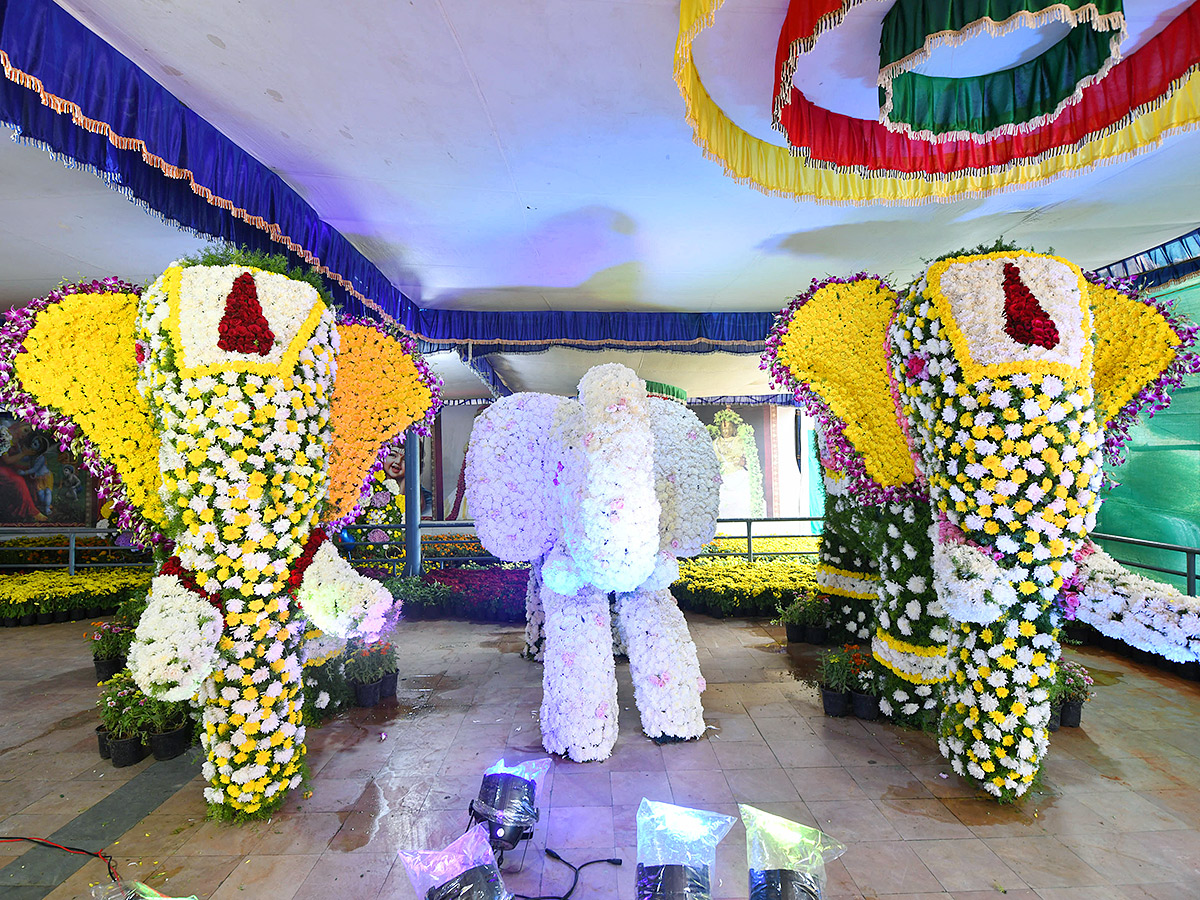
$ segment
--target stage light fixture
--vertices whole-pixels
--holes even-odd
[[[845,846],[835,839],[814,828],[741,804],[739,808],[747,832],[747,856],[750,900],[821,900],[826,882],[825,865],[845,852]]]
[[[471,822],[486,824],[490,843],[500,862],[504,852],[513,850],[522,841],[532,837],[539,814],[537,803],[538,790],[551,766],[549,757],[508,766],[502,759],[485,771],[478,797],[472,800],[469,807]]]
[[[733,817],[642,799],[637,816],[638,863],[636,885],[636,900],[712,900],[711,873],[715,865],[717,845],[735,821]]]

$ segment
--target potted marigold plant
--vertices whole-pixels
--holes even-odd
[[[846,645],[844,649],[850,654],[851,678],[850,686],[854,716],[866,720],[876,720],[880,713],[878,692],[882,674],[879,666],[870,650],[864,649],[858,645]]]
[[[378,704],[381,694],[383,670],[381,657],[369,646],[350,644],[347,648],[343,666],[345,675],[354,688],[357,705],[361,707],[372,707]]]
[[[1079,727],[1081,719],[1082,705],[1093,697],[1091,689],[1095,683],[1084,664],[1073,661],[1060,661],[1058,675],[1061,685],[1060,699],[1061,703],[1061,727]]]
[[[102,685],[103,690],[97,703],[103,725],[107,733],[107,745],[114,767],[124,767],[140,761],[146,754],[145,739],[149,724],[149,699],[138,688],[132,677],[126,671],[116,675]]]
[[[852,655],[845,647],[820,651],[816,670],[816,678],[821,691],[823,708],[826,715],[836,717],[845,716],[850,711],[852,702],[851,689],[853,676]]]
[[[114,675],[125,668],[128,651],[134,635],[134,628],[114,622],[94,622],[90,631],[84,633],[91,646],[97,682],[108,681]]]
[[[808,592],[804,595],[804,602],[802,620],[804,627],[804,640],[815,645],[822,645],[827,641],[829,614],[829,599],[827,595],[814,592]]]
[[[778,608],[778,615],[773,624],[782,625],[785,629],[787,643],[803,643],[805,630],[804,621],[804,599],[800,598],[793,601],[787,605]]]

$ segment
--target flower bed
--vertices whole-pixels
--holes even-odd
[[[127,568],[115,568],[71,574],[60,570],[41,570],[29,573],[9,575],[0,578],[0,618],[19,618],[30,614],[95,610],[114,611],[123,602],[138,595],[144,595],[149,588],[152,573],[149,569]]]
[[[520,623],[525,621],[525,603],[529,574],[528,567],[497,567],[484,568],[441,568],[428,573],[422,579],[394,578],[385,583],[396,598],[402,600],[405,616],[409,618],[461,618],[473,621]]]
[[[739,557],[719,558],[699,558],[680,561],[680,578],[672,586],[672,591],[682,608],[719,617],[741,616],[750,617],[773,617],[780,606],[785,606],[804,592],[816,590],[816,559],[797,557],[757,559],[751,562]]]

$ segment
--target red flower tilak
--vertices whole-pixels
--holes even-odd
[[[252,273],[246,272],[237,277],[226,300],[225,312],[218,326],[219,336],[218,345],[221,350],[265,356],[269,353],[275,338],[258,300],[256,285]]]
[[[1060,337],[1053,320],[1021,279],[1019,268],[1011,263],[1005,263],[1003,287],[1005,300],[1004,309],[1006,324],[1005,331],[1013,340],[1028,346],[1039,346],[1050,350],[1059,343]]]

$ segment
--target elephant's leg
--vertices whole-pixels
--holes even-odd
[[[688,739],[699,737],[705,729],[700,695],[704,687],[695,646],[690,637],[685,619],[668,589],[618,594],[616,602],[618,628],[628,653],[636,700],[645,733],[650,737]]]
[[[1022,796],[1032,782],[1048,747],[1047,723],[1051,712],[1047,693],[1061,649],[1049,631],[1050,623],[1046,609],[1035,621],[1021,619],[1020,606],[991,624],[963,623],[952,628],[951,654],[959,667],[948,687],[940,725],[940,748],[958,774],[975,778],[987,792],[1006,799]]]
[[[877,626],[871,642],[872,653],[885,669],[880,693],[881,710],[895,721],[919,725],[932,720],[941,703],[943,684],[949,676],[947,649],[949,638],[949,622],[933,588],[931,521],[930,505],[924,501],[889,502],[884,507],[879,549],[880,594],[876,612]]]
[[[863,541],[863,523],[857,521],[863,514],[862,507],[843,496],[830,496],[828,500],[816,581],[822,593],[830,598],[830,628],[835,644],[844,641],[856,642],[869,640],[875,631],[875,607],[879,588],[874,556]]]
[[[603,759],[609,757],[617,737],[617,691],[612,650],[611,621],[607,594],[587,586],[574,595],[557,594],[543,585],[541,595],[545,618],[543,702],[540,719],[544,747],[551,752],[567,756],[578,762]]]
[[[526,598],[526,610],[525,649],[523,653],[525,657],[539,662],[543,660],[545,633],[545,617],[541,599],[542,583],[541,558],[531,562]]]
[[[292,615],[285,597],[227,602],[226,629],[219,646],[227,658],[238,658],[238,662],[224,664],[202,687],[201,696],[204,701],[202,744],[207,758],[202,770],[209,784],[204,797],[221,816],[259,813],[281,803],[289,788],[300,785],[305,733],[299,652],[304,620]]]

